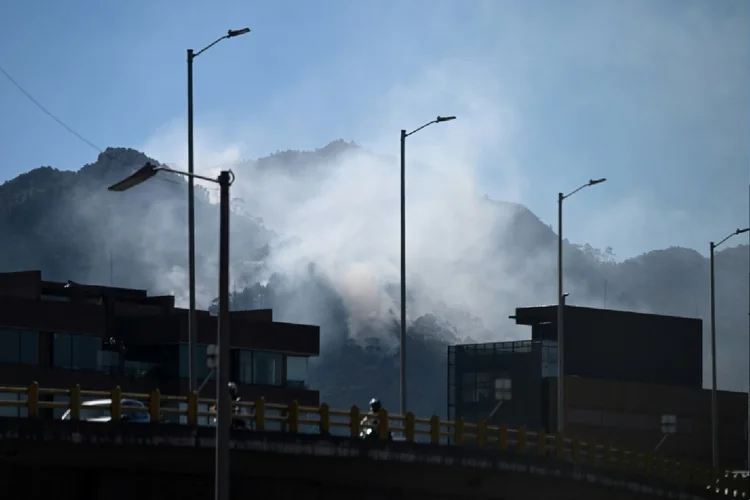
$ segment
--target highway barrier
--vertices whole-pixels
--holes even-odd
[[[537,454],[551,459],[584,464],[605,470],[613,469],[669,482],[679,486],[711,490],[735,498],[750,498],[748,478],[715,469],[709,466],[665,458],[650,452],[642,453],[623,449],[575,436],[564,436],[546,433],[543,429],[511,428],[504,425],[492,426],[484,422],[445,421],[436,416],[425,418],[409,413],[402,415],[389,414],[385,409],[375,415],[361,411],[356,405],[344,410],[330,408],[326,403],[316,407],[301,406],[295,402],[286,405],[272,404],[261,398],[254,401],[231,402],[235,409],[233,418],[244,419],[249,430],[296,433],[347,434],[356,439],[364,427],[370,427],[380,439],[385,441],[393,434],[397,440],[489,449],[526,454]],[[35,381],[26,387],[0,387],[0,392],[20,395],[16,400],[0,400],[0,407],[24,407],[28,418],[39,418],[42,408],[70,409],[69,420],[81,420],[82,402],[94,399],[108,399],[108,404],[84,406],[84,412],[94,408],[105,408],[112,420],[123,420],[123,400],[141,401],[144,407],[125,405],[126,414],[141,412],[149,415],[153,425],[171,416],[181,417],[187,425],[198,425],[201,418],[205,421],[215,416],[215,412],[200,410],[215,405],[214,399],[201,398],[194,392],[186,396],[163,395],[157,387],[149,394],[127,393],[116,387],[109,391],[82,390],[79,385],[70,389],[42,388]],[[363,417],[377,417],[377,427],[371,427]],[[50,401],[50,396],[65,396],[68,401]]]

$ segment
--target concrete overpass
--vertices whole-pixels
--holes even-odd
[[[335,411],[322,404],[321,408],[279,407],[260,400],[245,404],[252,408],[254,431],[234,431],[232,445],[232,497],[243,498],[251,493],[273,498],[307,494],[317,499],[359,498],[460,499],[622,499],[673,498],[692,500],[743,496],[748,484],[740,480],[722,479],[718,493],[707,488],[719,478],[710,468],[664,461],[651,456],[612,449],[574,439],[560,439],[524,429],[490,428],[485,423],[442,422],[436,417],[420,419],[408,414],[405,418],[381,412],[378,432],[385,437],[396,425],[404,431],[406,440],[365,442],[358,439],[360,410]],[[214,428],[198,426],[198,399],[194,394],[185,399],[186,410],[165,407],[163,401],[181,399],[162,397],[156,389],[151,395],[122,394],[117,387],[108,394],[115,403],[108,406],[113,420],[108,424],[80,421],[81,389],[41,389],[34,384],[27,388],[0,388],[2,392],[14,391],[26,394],[26,401],[0,401],[2,405],[26,406],[29,418],[0,418],[0,486],[14,498],[97,499],[142,498],[212,498],[214,467]],[[152,424],[138,424],[122,420],[121,397],[146,399]],[[38,418],[40,407],[70,406],[73,420],[59,421]],[[161,416],[165,412],[186,412],[187,425],[162,423]],[[38,397],[45,392],[69,392],[70,404],[50,402]],[[267,430],[276,421],[278,431]],[[444,444],[447,435],[455,445]]]
[[[233,436],[232,477],[233,498],[245,498],[250,494],[273,498],[308,497],[318,499],[470,499],[601,499],[616,500],[658,498],[706,499],[718,497],[700,486],[679,486],[663,479],[639,477],[626,471],[611,470],[604,474],[594,467],[546,458],[538,455],[402,442],[368,444],[351,438],[271,432],[240,432]],[[47,421],[8,418],[0,420],[0,487],[13,498],[25,499],[52,498],[63,500],[123,499],[208,499],[213,495],[213,429],[171,424],[138,425],[134,424]]]

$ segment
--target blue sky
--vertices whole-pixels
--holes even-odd
[[[709,240],[718,240],[737,227],[747,225],[750,145],[750,8],[745,0],[645,1],[367,0],[245,2],[241,1],[121,2],[40,0],[33,2],[4,2],[0,8],[0,63],[24,88],[62,120],[98,146],[129,146],[160,154],[161,162],[180,162],[186,108],[185,49],[202,47],[231,28],[252,27],[253,33],[223,42],[199,57],[195,64],[195,115],[201,158],[258,157],[283,149],[313,149],[338,138],[354,140],[385,154],[398,155],[398,129],[415,127],[438,114],[458,114],[460,120],[420,134],[412,156],[436,157],[441,147],[463,151],[481,194],[523,202],[547,223],[556,221],[556,192],[571,190],[592,177],[607,177],[609,182],[582,192],[566,202],[566,237],[601,247],[611,245],[620,258],[671,245],[689,246],[705,254]],[[97,152],[46,117],[0,74],[0,182],[43,164],[73,170],[96,159]]]

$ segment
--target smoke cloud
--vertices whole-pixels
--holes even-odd
[[[480,64],[451,60],[429,69],[419,78],[389,92],[377,108],[383,110],[357,128],[371,130],[358,148],[339,141],[301,164],[293,151],[279,157],[276,163],[239,160],[246,155],[263,156],[268,151],[251,151],[239,141],[224,142],[208,128],[197,126],[196,169],[204,175],[216,175],[222,168],[232,168],[237,177],[231,195],[242,200],[234,206],[257,217],[276,234],[265,262],[264,276],[254,272],[249,275],[261,282],[277,271],[292,279],[304,279],[311,261],[343,299],[349,313],[350,331],[355,336],[379,321],[388,323],[398,307],[400,232],[399,130],[406,126],[416,128],[440,114],[459,116],[456,121],[434,124],[407,139],[407,274],[409,322],[424,314],[447,309],[461,310],[482,321],[460,332],[482,340],[501,340],[519,335],[508,318],[516,306],[553,300],[554,260],[550,250],[520,259],[498,253],[499,246],[509,240],[510,223],[521,208],[513,204],[494,204],[483,198],[478,179],[482,164],[489,157],[501,160],[493,164],[493,175],[501,181],[503,200],[521,201],[526,183],[513,158],[513,136],[518,120],[497,82],[483,72]],[[154,136],[144,148],[147,154],[168,163],[186,164],[183,124],[174,123]],[[233,260],[238,263],[248,258],[245,251],[234,244]],[[236,288],[252,284],[240,281],[246,273],[235,273]],[[169,284],[174,289],[179,273],[171,271]]]

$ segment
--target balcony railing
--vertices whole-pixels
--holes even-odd
[[[748,479],[728,472],[720,472],[709,466],[664,458],[649,452],[641,453],[583,440],[579,437],[548,434],[543,430],[531,430],[521,426],[513,430],[504,425],[490,426],[486,422],[470,423],[462,420],[446,421],[434,416],[423,418],[412,414],[394,415],[382,409],[377,415],[362,412],[356,405],[347,410],[332,409],[326,403],[316,407],[301,406],[295,402],[285,405],[269,403],[262,398],[253,401],[231,402],[241,410],[232,417],[245,420],[248,428],[260,431],[275,430],[292,433],[315,433],[323,435],[347,435],[357,439],[364,427],[372,428],[380,440],[387,440],[390,434],[397,435],[400,441],[438,445],[472,447],[481,449],[540,455],[552,459],[583,464],[603,469],[613,469],[670,482],[683,487],[688,486],[712,489],[735,498],[750,498]],[[35,382],[26,387],[0,387],[0,393],[25,395],[27,399],[0,400],[0,407],[26,408],[29,419],[39,418],[39,410],[49,408],[70,409],[70,420],[80,420],[83,399],[109,399],[111,403],[96,407],[108,409],[112,420],[121,420],[123,411],[122,399],[135,400],[144,403],[143,407],[126,406],[126,413],[141,412],[149,414],[152,423],[162,422],[172,415],[185,416],[188,425],[198,425],[200,417],[214,417],[215,412],[199,410],[214,405],[214,399],[199,398],[195,392],[185,396],[162,395],[158,387],[149,394],[127,393],[116,387],[109,391],[82,390],[79,385],[69,389],[42,388]],[[375,427],[362,423],[365,416],[377,418],[379,424]],[[69,402],[49,401],[45,396],[67,396]]]

